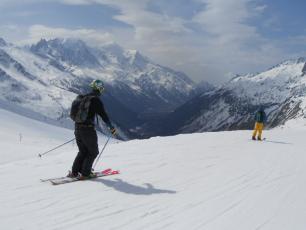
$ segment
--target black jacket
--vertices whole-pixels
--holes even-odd
[[[262,110],[260,110],[256,112],[255,117],[255,121],[261,123],[265,123],[267,119],[266,113]]]
[[[99,97],[99,94],[93,92],[85,96],[93,96],[93,98],[91,100],[90,107],[89,105],[88,117],[85,123],[82,123],[88,125],[93,125],[94,124],[94,120],[97,114],[98,115],[102,118],[102,120],[109,126],[107,127],[112,127],[112,125],[106,112],[103,104]]]

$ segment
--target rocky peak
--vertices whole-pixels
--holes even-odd
[[[91,49],[82,41],[78,39],[69,38],[65,39],[56,38],[56,39],[49,40],[41,39],[38,43],[31,46],[31,51],[42,56],[48,56],[54,58],[54,61],[62,61],[68,64],[77,66],[96,67],[101,65],[96,58],[91,52]]]
[[[45,39],[41,39],[37,44],[31,46],[31,51],[36,52],[42,52],[47,51],[48,47],[48,43]]]

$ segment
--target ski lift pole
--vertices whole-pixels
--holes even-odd
[[[108,136],[108,138],[101,151],[98,156],[96,161],[92,169],[93,171],[94,169],[95,168],[97,163],[99,160],[101,156],[109,141],[111,137],[112,136]]]
[[[46,154],[59,148],[75,140],[77,138],[74,138],[70,140],[52,149],[46,152],[39,154],[38,153],[38,157],[42,157],[43,155],[47,155]]]

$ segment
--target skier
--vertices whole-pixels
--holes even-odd
[[[258,132],[257,140],[262,140],[261,135],[262,135],[262,131],[267,118],[266,117],[266,113],[265,113],[263,108],[262,107],[256,112],[255,117],[255,125],[252,137],[253,140],[256,140],[256,136]]]
[[[92,171],[91,172],[93,163],[99,152],[98,147],[98,143],[97,134],[95,130],[94,121],[96,115],[99,115],[108,127],[111,133],[115,136],[116,130],[111,123],[105,110],[102,102],[99,97],[104,90],[104,85],[102,81],[98,80],[93,80],[90,85],[92,92],[88,94],[84,95],[80,95],[76,98],[72,104],[70,116],[75,122],[75,135],[77,144],[79,151],[74,161],[72,166],[72,170],[68,173],[67,177],[79,177],[79,179],[84,179],[89,178],[93,176]]]

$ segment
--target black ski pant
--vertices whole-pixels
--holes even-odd
[[[72,168],[72,173],[75,174],[80,173],[84,176],[88,176],[90,175],[93,163],[99,152],[98,148],[97,135],[95,130],[94,127],[76,127],[75,130],[75,134],[77,145],[78,145],[79,151],[74,161]]]

